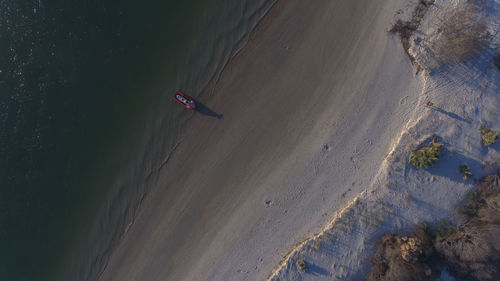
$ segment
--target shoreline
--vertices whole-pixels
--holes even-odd
[[[65,260],[65,264],[55,268],[56,274],[52,278],[79,280],[99,279],[102,272],[105,268],[110,254],[132,226],[144,200],[155,187],[158,173],[168,162],[182,141],[181,127],[191,119],[192,115],[187,114],[171,101],[171,92],[167,88],[177,89],[181,85],[190,85],[189,91],[195,97],[201,99],[208,98],[212,93],[212,88],[233,54],[244,46],[250,34],[275,1],[259,0],[251,3],[229,4],[221,0],[222,7],[216,7],[222,11],[239,7],[245,15],[238,19],[238,15],[218,18],[219,22],[215,23],[210,13],[201,15],[201,19],[195,19],[192,24],[197,25],[197,20],[212,20],[211,31],[203,36],[189,36],[185,38],[197,40],[177,58],[175,75],[170,75],[164,80],[155,80],[154,85],[148,85],[155,92],[164,92],[155,96],[157,102],[149,107],[150,111],[144,119],[145,128],[135,146],[135,151],[127,155],[127,164],[119,168],[119,175],[110,180],[112,194],[107,194],[97,220],[93,221],[90,226],[90,235],[85,235],[68,255],[72,258]],[[172,74],[167,70],[174,67],[169,61],[168,54],[159,58],[168,61],[155,75]],[[214,39],[210,35],[215,35],[216,42],[207,42],[207,47],[195,55],[188,56],[201,42]],[[212,53],[214,61],[204,60],[207,53]],[[162,45],[167,38],[159,38],[158,46]],[[187,26],[184,30],[190,30]],[[71,263],[70,267],[65,265]]]
[[[257,27],[254,36],[228,64],[218,80],[216,92],[206,104],[225,117],[221,120],[209,119],[197,114],[190,118],[177,151],[162,169],[158,184],[145,200],[133,224],[113,254],[100,280],[161,279],[178,280],[265,279],[290,246],[321,229],[330,219],[328,214],[338,212],[346,203],[366,190],[366,186],[378,172],[379,163],[391,146],[385,140],[394,138],[408,119],[407,111],[415,102],[415,97],[405,95],[408,88],[418,88],[413,79],[413,72],[404,53],[384,31],[390,24],[397,8],[403,2],[398,0],[380,6],[367,1],[332,3],[325,1],[305,4],[298,1],[283,3],[279,1]]]

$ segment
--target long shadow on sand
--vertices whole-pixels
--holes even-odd
[[[456,114],[442,109],[434,106],[433,107],[429,107],[433,110],[448,116],[459,121],[465,122],[470,124],[473,121],[464,118]]]
[[[224,116],[223,114],[219,114],[211,109],[209,107],[198,101],[196,101],[196,105],[197,107],[196,111],[204,115],[212,117],[217,117],[215,118],[220,119],[224,118]]]

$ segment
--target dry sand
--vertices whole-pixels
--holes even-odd
[[[253,33],[247,44],[227,65],[213,93],[200,101],[214,111],[225,116],[222,120],[195,112],[186,125],[177,149],[162,170],[155,188],[145,200],[135,221],[113,253],[99,280],[264,280],[294,245],[319,230],[348,202],[370,186],[394,140],[411,117],[411,109],[417,106],[418,92],[422,87],[397,39],[387,34],[397,10],[409,4],[403,0],[376,1],[368,0],[279,1]]]
[[[464,179],[459,170],[459,165],[468,165],[476,179],[494,172],[500,166],[500,142],[488,147],[481,145],[480,127],[486,125],[496,132],[500,131],[500,72],[493,64],[493,56],[499,52],[494,49],[500,42],[500,1],[482,1],[475,20],[487,22],[487,31],[491,36],[488,46],[480,51],[478,56],[464,61],[456,62],[434,69],[432,61],[442,59],[433,55],[432,46],[441,31],[446,32],[441,21],[465,5],[467,0],[437,0],[423,20],[422,24],[410,39],[411,53],[415,55],[417,63],[425,68],[413,78],[420,87],[406,91],[415,107],[408,111],[410,117],[393,143],[392,148],[379,167],[379,171],[368,186],[345,208],[336,213],[320,232],[297,246],[275,270],[269,280],[364,280],[371,267],[370,258],[374,253],[380,238],[386,233],[407,233],[420,222],[425,222],[435,227],[443,220],[454,221],[455,207],[463,200],[474,185],[473,179]],[[409,163],[410,152],[424,142],[429,142],[432,136],[437,136],[438,141],[445,145],[439,161],[429,169],[417,169]],[[407,20],[415,5],[415,0],[412,5],[402,10],[398,17]],[[456,280],[445,271],[441,271],[438,280]],[[299,261],[304,261],[307,268],[305,272],[298,267]],[[428,108],[422,105],[431,100],[434,105]],[[419,102],[414,102],[415,96]]]

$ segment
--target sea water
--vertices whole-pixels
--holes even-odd
[[[194,98],[205,99],[217,93],[213,91],[216,79],[229,59],[244,45],[249,33],[273,4],[274,0],[230,0],[136,1],[84,0],[80,1],[44,0],[0,0],[0,280],[96,280],[104,268],[108,258],[133,220],[138,208],[154,184],[156,175],[174,151],[182,131],[182,123],[192,114],[171,100],[175,90],[180,89]]]

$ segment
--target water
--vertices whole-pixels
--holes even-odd
[[[191,114],[172,102],[171,97],[177,88],[196,98],[211,96],[215,79],[227,61],[245,41],[249,32],[275,1],[257,0],[232,1],[228,0],[140,1],[30,1],[0,0],[0,280],[95,280],[120,237],[130,224],[142,199],[154,185],[157,173],[179,140],[180,126]]]

